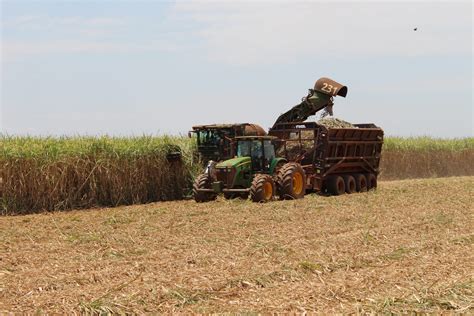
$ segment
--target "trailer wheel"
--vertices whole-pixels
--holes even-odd
[[[250,192],[250,197],[253,202],[266,202],[270,201],[274,198],[275,192],[275,184],[271,176],[264,174],[259,174],[254,177],[251,185]]]
[[[367,190],[367,178],[362,174],[355,174],[356,190],[358,192],[366,192]]]
[[[333,195],[340,195],[344,194],[345,190],[345,184],[344,179],[340,176],[330,176],[327,180],[327,186],[328,192],[332,194]]]
[[[210,177],[206,174],[200,174],[195,180],[193,186],[193,196],[196,202],[206,202],[214,200],[217,198],[217,194],[216,194],[212,192],[201,192],[197,190],[202,189],[210,189],[211,187],[211,181]]]
[[[280,199],[299,199],[304,197],[306,190],[306,178],[305,173],[303,169],[300,164],[296,163],[286,163],[280,170],[277,177],[278,179],[279,191]]]
[[[356,183],[354,177],[351,175],[344,175],[343,177],[345,185],[345,192],[349,194],[356,192]]]
[[[367,175],[367,189],[370,190],[375,190],[377,187],[377,179],[376,175],[371,173]]]

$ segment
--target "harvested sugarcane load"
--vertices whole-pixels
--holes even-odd
[[[341,119],[336,118],[332,117],[324,117],[317,121],[318,124],[324,126],[328,128],[356,128],[358,127],[350,123]]]

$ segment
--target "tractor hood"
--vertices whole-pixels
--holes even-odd
[[[250,163],[251,159],[250,157],[236,157],[219,163],[216,166],[216,168],[220,168],[237,167],[237,166],[248,162]]]

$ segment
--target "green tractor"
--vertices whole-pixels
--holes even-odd
[[[289,162],[284,158],[276,157],[274,144],[278,139],[270,136],[243,136],[234,138],[236,150],[235,157],[218,163],[210,161],[204,173],[196,177],[193,187],[193,195],[196,202],[204,202],[215,200],[218,194],[223,193],[226,199],[239,198],[247,199],[249,195],[253,202],[267,202],[272,200],[277,196],[281,199],[296,199],[304,197],[306,190],[306,179],[305,172],[299,163]]]

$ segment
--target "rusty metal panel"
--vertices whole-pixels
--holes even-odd
[[[296,123],[286,123],[278,124],[270,130],[270,135],[278,136],[282,138],[282,145],[285,149],[285,154],[289,160],[286,144],[292,144],[292,148],[296,148],[302,153],[303,157],[300,162],[304,165],[308,177],[314,177],[314,181],[313,186],[319,188],[326,177],[332,174],[357,173],[369,173],[378,174],[379,170],[380,154],[383,142],[383,130],[372,124],[356,124],[354,128],[332,128],[312,122],[313,124],[298,122]],[[303,139],[301,132],[306,131],[315,130],[311,135],[306,133],[304,139],[314,135],[314,148],[301,148],[301,143]],[[300,142],[300,146],[296,145]]]
[[[260,126],[256,124],[245,124],[244,133],[245,136],[264,136],[266,135],[266,131]]]
[[[347,87],[329,78],[323,77],[322,77],[315,82],[314,89],[315,90],[328,95],[335,96],[339,96],[346,97],[348,91]]]

